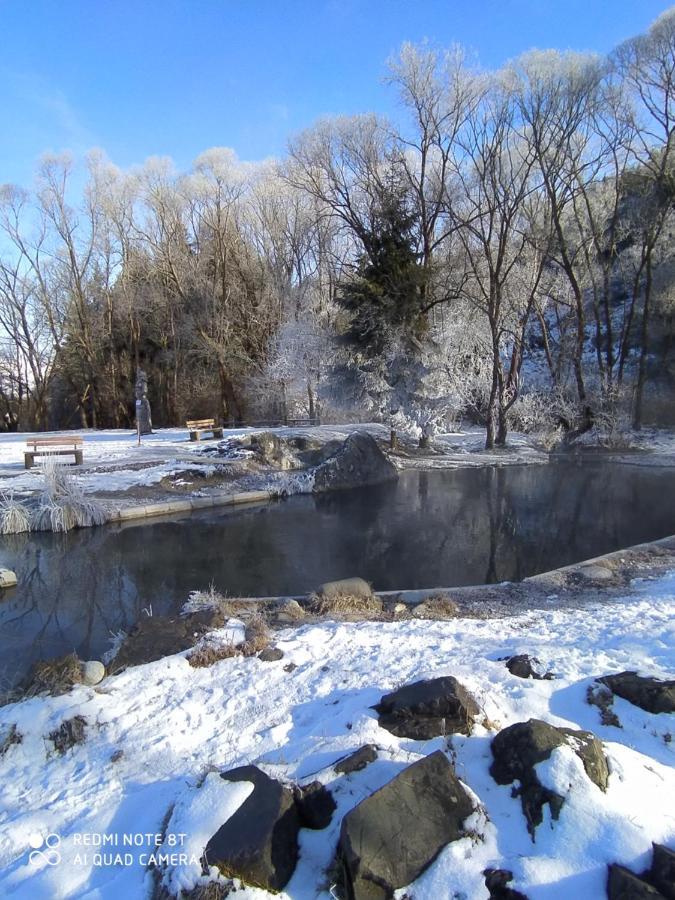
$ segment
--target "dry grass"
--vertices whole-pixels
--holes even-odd
[[[587,688],[586,699],[588,704],[596,706],[600,712],[601,723],[606,726],[622,727],[619,719],[613,709],[613,703],[614,697],[610,689],[603,685],[596,684],[591,685]]]
[[[309,600],[309,609],[314,615],[347,618],[366,619],[381,615],[383,608],[381,600],[375,596],[366,597],[343,594],[337,594],[330,597],[326,597],[320,594],[311,594]]]
[[[23,735],[18,730],[16,725],[12,724],[6,732],[0,739],[0,757],[4,756],[11,746],[18,745],[23,742]]]
[[[427,597],[417,606],[413,610],[413,614],[416,618],[436,620],[451,619],[459,616],[459,608],[456,602],[446,594],[442,593],[437,593]]]
[[[56,694],[66,693],[74,685],[82,682],[82,673],[81,662],[77,654],[73,653],[53,660],[41,661],[34,664],[23,686],[22,695],[28,697],[43,693]]]
[[[192,667],[197,668],[202,668],[209,667],[222,660],[241,655],[240,646],[231,643],[223,644],[218,644],[211,642],[204,642],[197,647],[188,655],[187,660]]]
[[[256,655],[269,646],[271,636],[267,621],[264,615],[258,612],[254,614],[245,626],[245,641],[239,644],[216,642],[217,635],[204,640],[191,652],[187,658],[190,665],[195,668],[208,667],[222,660],[239,656],[248,657]]]
[[[48,738],[54,745],[54,749],[59,755],[63,755],[68,750],[77,745],[84,743],[86,736],[85,731],[87,722],[83,716],[76,716],[63,722],[59,728],[49,734]]]
[[[270,644],[271,636],[268,624],[264,615],[258,612],[252,616],[250,620],[246,623],[245,632],[245,642],[241,645],[243,656],[251,656],[256,654],[267,648]]]
[[[29,512],[25,505],[20,501],[16,500],[11,492],[10,493],[1,495],[0,506],[0,533],[6,535],[26,532],[30,531],[30,517]]]
[[[45,481],[45,489],[41,495],[38,508],[34,511],[31,524],[33,529],[64,532],[76,527],[86,527],[103,524],[109,519],[103,505],[85,494],[66,466],[56,458],[48,456],[42,465],[42,471]]]

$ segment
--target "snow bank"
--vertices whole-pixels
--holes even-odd
[[[330,900],[325,870],[332,861],[341,815],[416,759],[439,748],[449,753],[463,782],[475,793],[485,813],[474,822],[474,834],[445,849],[413,888],[416,900],[438,900],[455,895],[478,900],[487,896],[481,872],[487,867],[512,869],[514,886],[533,900],[603,897],[607,861],[620,862],[639,872],[648,859],[652,841],[675,844],[673,715],[651,715],[617,698],[613,706],[623,728],[601,725],[599,709],[586,703],[586,691],[597,676],[632,668],[660,677],[672,677],[675,666],[675,573],[640,585],[632,596],[578,609],[537,610],[503,619],[314,624],[280,633],[278,644],[286,656],[278,663],[264,663],[255,658],[230,658],[204,669],[193,669],[181,654],[110,677],[95,689],[79,686],[64,697],[34,699],[0,709],[0,734],[14,724],[23,739],[0,756],[0,895],[33,900],[84,897],[111,900],[146,897],[152,885],[146,857],[175,831],[187,833],[192,856],[245,796],[220,785],[215,772],[254,762],[276,778],[304,782],[318,778],[334,790],[339,808],[325,831],[301,833],[301,859],[282,898]],[[604,743],[611,769],[606,795],[586,779],[576,757],[563,747],[537,769],[539,778],[567,798],[558,822],[545,818],[532,843],[518,799],[490,777],[490,741],[496,729],[534,717],[563,726],[593,731]],[[397,738],[380,728],[372,708],[383,693],[420,678],[452,674],[473,692],[484,714],[471,735],[420,742]],[[527,651],[558,676],[552,681],[523,680],[509,674],[501,658]],[[58,756],[47,735],[75,714],[87,720],[86,742]],[[334,774],[333,764],[368,741],[381,747],[378,760],[348,778]],[[30,862],[30,852],[50,834],[58,836],[60,863],[51,866],[45,852]],[[172,885],[195,883],[197,864],[185,863],[165,872]],[[105,853],[130,854],[102,865],[94,847],[82,843],[98,834],[109,838]],[[123,846],[127,835],[142,836],[141,846]],[[265,892],[246,889],[241,898],[266,897]]]

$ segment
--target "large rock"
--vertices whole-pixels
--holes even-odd
[[[656,713],[668,713],[675,712],[675,680],[661,680],[650,677],[644,677],[631,670],[616,674],[602,677],[596,680],[608,687],[612,693],[649,712]]]
[[[363,600],[370,600],[373,596],[372,588],[368,582],[359,577],[351,577],[330,582],[326,582],[319,587],[317,594],[325,600],[332,601],[345,597],[351,597]]]
[[[337,762],[333,768],[336,773],[346,775],[363,770],[366,766],[375,761],[378,757],[377,749],[375,745],[371,744],[365,744],[357,750]]]
[[[254,784],[254,790],[237,810],[210,839],[205,850],[207,864],[216,866],[225,876],[239,878],[248,884],[270,891],[281,891],[292,876],[298,857],[298,836],[300,821],[293,790],[268,776],[255,766],[245,766],[223,773],[221,777],[232,782],[248,781]]]
[[[543,675],[538,671],[539,660],[526,654],[519,654],[506,659],[505,663],[507,668],[512,675],[523,679],[550,680],[554,678],[553,674],[549,672]]]
[[[637,875],[626,868],[617,864],[609,865],[607,888],[607,894],[608,900],[663,900],[664,895]]]
[[[277,435],[270,432],[264,432],[250,436],[249,446],[256,455],[259,461],[266,465],[283,470],[290,470],[300,468],[302,464],[297,460],[289,444]]]
[[[503,730],[493,739],[491,747],[493,758],[490,773],[498,784],[510,784],[518,780],[520,785],[517,790],[530,833],[534,839],[535,828],[543,821],[543,806],[548,804],[553,818],[557,820],[565,798],[540,784],[534,766],[549,758],[554,750],[565,744],[569,745],[581,760],[588,776],[603,792],[607,788],[609,773],[601,742],[589,732],[555,727],[541,720],[531,719],[526,722],[517,723]]]
[[[650,882],[669,900],[675,900],[675,851],[662,845],[653,844],[653,857],[651,867],[647,876]]]
[[[382,697],[379,704],[373,707],[379,714],[379,725],[397,736],[423,740],[452,733],[470,734],[475,717],[479,714],[478,705],[470,693],[452,675],[415,682]]]
[[[331,791],[318,781],[314,781],[307,785],[295,788],[294,794],[300,822],[302,827],[318,830],[326,828],[330,823],[334,812],[337,807]]]
[[[378,484],[396,480],[398,476],[395,466],[389,461],[372,436],[361,432],[355,432],[350,435],[333,456],[314,469],[314,491],[318,492]]]
[[[384,900],[393,896],[393,891],[411,883],[430,865],[445,845],[463,836],[462,822],[473,812],[473,805],[445,755],[439,750],[409,766],[382,788],[364,800],[343,818],[338,849],[349,894],[355,900]]]

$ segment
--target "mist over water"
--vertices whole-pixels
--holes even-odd
[[[323,581],[357,575],[368,579],[378,591],[510,581],[675,532],[675,471],[585,460],[538,466],[403,472],[398,483],[319,496],[301,495],[263,506],[215,510],[171,520],[81,530],[65,534],[16,535],[0,538],[0,564],[16,570],[20,585],[0,595],[0,669],[6,680],[14,680],[34,659],[53,657],[76,649],[82,658],[99,658],[109,646],[112,632],[129,629],[148,607],[157,615],[179,611],[190,591],[214,586],[228,596],[294,595],[312,591]]]

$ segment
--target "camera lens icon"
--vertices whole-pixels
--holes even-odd
[[[29,855],[29,860],[32,865],[37,866],[41,864],[52,866],[58,865],[61,861],[61,855],[58,849],[61,843],[61,839],[59,835],[54,833],[50,833],[43,839],[41,835],[33,835],[30,840],[30,845],[34,848]]]

